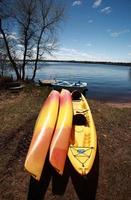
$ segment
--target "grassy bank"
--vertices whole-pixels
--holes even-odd
[[[97,200],[124,200],[129,198],[129,183],[128,185],[129,174],[131,170],[130,163],[130,141],[129,143],[131,128],[131,119],[130,121],[131,112],[131,108],[124,108],[120,109],[109,106],[100,102],[89,100],[90,105],[93,115],[97,131],[98,139],[98,150],[95,163],[91,173],[86,178],[82,178],[76,173],[75,173],[68,160],[65,169],[64,177],[59,177],[47,162],[42,181],[39,184],[35,182],[30,177],[23,169],[24,161],[31,139],[35,121],[39,112],[41,106],[48,94],[49,90],[28,85],[24,90],[18,93],[12,93],[8,91],[1,91],[0,100],[0,179],[1,183],[0,192],[0,199],[7,199],[12,200],[17,199],[22,200],[27,199],[42,199],[45,194],[45,199],[77,199],[93,199],[95,195]],[[29,196],[28,194],[29,188],[30,189]]]

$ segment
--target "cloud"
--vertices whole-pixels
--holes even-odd
[[[16,45],[20,48],[23,48],[23,45],[20,44]]]
[[[107,29],[107,31],[109,34],[112,30],[111,29]]]
[[[73,2],[72,5],[73,6],[78,6],[82,4],[82,1],[78,0],[77,0]]]
[[[72,39],[73,42],[78,42],[78,39]]]
[[[103,0],[95,0],[92,7],[95,8],[99,7],[101,5],[102,1]]]
[[[86,46],[91,47],[93,45],[91,43],[87,43]]]
[[[129,51],[128,56],[131,56],[131,52],[130,53]]]
[[[7,38],[11,40],[18,40],[18,38],[16,34],[17,33],[13,33],[7,36]]]
[[[110,36],[115,38],[120,36],[121,35],[131,32],[130,31],[129,29],[127,29],[117,32],[111,32]]]
[[[113,56],[111,55],[100,52],[100,53],[85,51],[79,50],[80,49],[70,48],[63,47],[59,49],[60,50],[55,52],[54,51],[53,56],[49,55],[45,55],[44,59],[45,57],[48,60],[63,60],[67,61],[68,60],[85,61],[109,61],[120,62],[124,62],[125,59],[125,62],[129,60],[129,62],[131,57],[130,53],[131,53],[129,50],[129,54],[127,58],[116,57],[114,54]]]
[[[18,40],[17,34],[14,32],[12,34],[8,35],[6,33],[6,37],[11,40]],[[0,34],[0,39],[3,39],[3,36],[4,35]]]
[[[79,50],[72,48],[68,48],[62,47],[64,48],[60,48],[59,51],[54,53],[55,58],[57,58],[59,60],[90,60],[94,59],[93,55],[85,52],[83,52]]]
[[[79,50],[74,48],[70,48],[62,47],[64,48],[60,48],[59,51],[54,52],[52,56],[48,54],[47,53],[44,57],[44,59],[51,60],[63,60],[67,61],[68,60],[85,61],[110,61],[119,62],[130,61],[131,56],[130,53],[131,53],[129,50],[129,54],[127,58],[120,57],[114,56],[116,55],[111,55],[100,52],[100,53],[85,51]]]
[[[93,20],[91,19],[87,21],[89,22],[87,23],[93,23]]]
[[[12,40],[18,40],[18,37],[16,32],[12,32],[11,34],[6,34],[7,39]],[[2,36],[0,33],[0,38]]]
[[[106,7],[102,9],[101,8],[101,13],[107,14],[111,13],[111,7],[107,6],[109,7]]]
[[[108,56],[104,54],[100,53],[99,54],[94,52],[90,53],[86,51],[83,52],[83,51],[73,48],[69,48],[63,47],[58,50],[60,51],[54,52],[53,57],[49,56],[51,55],[47,55],[47,59],[54,60],[52,59],[61,60],[70,60],[85,61],[103,61],[108,60],[106,61],[111,61],[111,57]]]

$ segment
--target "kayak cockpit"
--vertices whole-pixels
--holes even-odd
[[[81,100],[81,93],[78,91],[76,90],[72,92],[72,99],[73,101],[80,100]]]
[[[73,116],[73,125],[76,126],[76,125],[79,126],[88,126],[88,123],[86,117],[82,114],[77,114]]]

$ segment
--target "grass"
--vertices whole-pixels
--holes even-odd
[[[28,193],[30,177],[24,170],[23,167],[26,154],[30,143],[35,122],[42,104],[49,93],[49,90],[28,85],[24,89],[24,90],[18,93],[12,93],[8,91],[1,91],[0,100],[0,179],[1,183],[0,192],[0,199],[21,200],[26,199]],[[126,108],[120,109],[111,107],[101,102],[89,100],[89,102],[93,115],[97,131],[99,152],[98,170],[96,200],[102,200],[109,199],[122,200],[129,199],[129,175],[131,170],[130,159],[130,142],[131,122],[130,118],[131,114],[131,108]],[[75,173],[75,183],[72,174],[70,174],[66,189],[62,196],[56,191],[57,183],[54,188],[50,181],[48,189],[45,196],[45,199],[83,199],[83,193],[85,198],[88,197],[88,192],[87,181],[82,179]],[[57,179],[58,187],[59,189],[63,179],[55,175],[55,183]],[[80,181],[81,185],[75,186],[78,180]],[[55,194],[51,191],[55,190]]]
[[[0,131],[4,133],[9,131],[13,129],[17,129],[25,124],[26,122],[30,117],[35,118],[37,115],[40,109],[41,104],[45,101],[44,100],[47,96],[48,91],[46,90],[39,89],[35,88],[33,90],[31,86],[28,86],[25,90],[19,93],[14,94],[7,91],[4,91],[0,98],[1,99],[0,104],[0,111],[1,115],[0,116],[0,121],[3,123],[0,123]]]

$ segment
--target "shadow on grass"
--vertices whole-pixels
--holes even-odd
[[[44,198],[50,182],[52,177],[52,193],[55,195],[64,195],[66,188],[66,187],[68,183],[69,177],[71,177],[72,183],[74,186],[75,191],[78,197],[78,199],[83,200],[95,200],[96,193],[98,181],[99,171],[99,153],[97,149],[96,159],[95,157],[95,159],[94,164],[91,171],[90,172],[87,176],[80,176],[74,169],[71,164],[69,160],[67,159],[65,166],[64,174],[61,176],[57,173],[49,163],[48,159],[48,155],[47,157],[40,181],[39,182],[35,180],[35,179],[31,177],[30,182],[28,196],[27,200],[37,200],[35,199],[43,200]]]
[[[65,165],[65,167],[64,172],[62,176],[58,174],[55,170],[53,170],[52,183],[52,193],[55,195],[63,195],[65,193],[66,187],[67,186],[70,174],[69,162],[67,158]]]
[[[38,200],[36,199],[40,200],[44,199],[44,197],[48,188],[48,186],[50,182],[52,174],[52,168],[47,159],[46,159],[44,167],[42,173],[40,181],[35,180],[32,176],[30,179],[30,181],[28,195],[27,199],[30,200]],[[48,159],[48,156],[47,157]]]
[[[67,166],[65,169],[63,176],[59,175],[50,164],[48,160],[49,160],[47,155],[47,158],[45,164],[40,181],[36,181],[32,176],[30,179],[30,181],[28,195],[27,199],[30,200],[34,200],[38,199],[39,200],[43,200],[45,196],[47,190],[52,177],[52,192],[55,196],[55,194],[59,195],[63,195],[65,191],[68,181],[69,175]]]
[[[97,188],[98,183],[99,169],[99,151],[97,148],[97,151],[94,163],[92,168],[89,174],[86,175],[88,176],[83,176],[85,177],[79,175],[73,168],[72,166],[70,169],[72,182],[73,184],[78,197],[81,200],[95,200]]]

